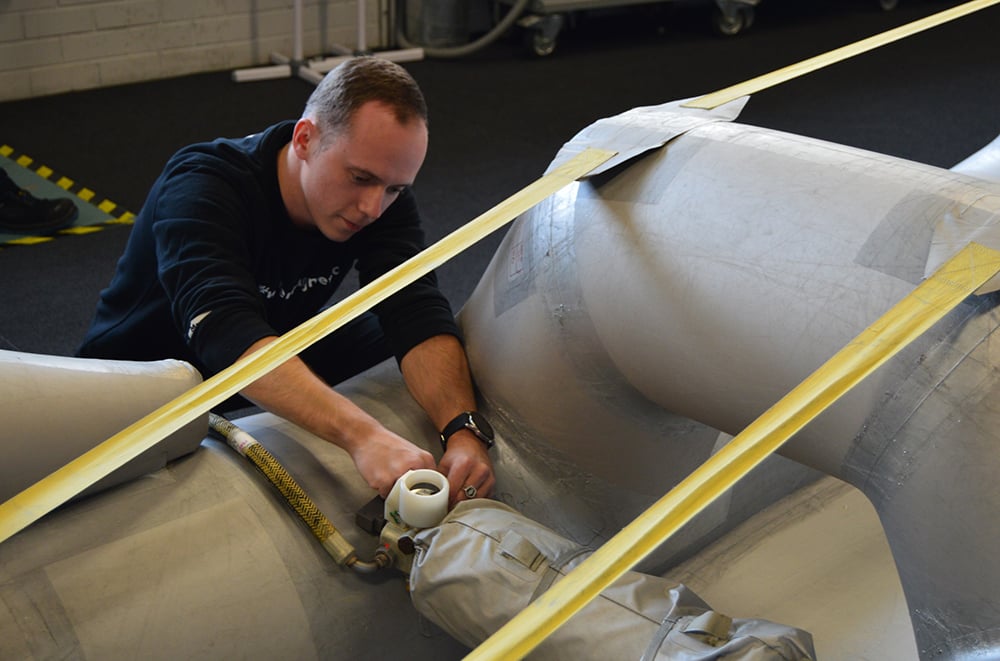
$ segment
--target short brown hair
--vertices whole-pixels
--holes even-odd
[[[312,117],[321,131],[323,143],[348,129],[355,112],[364,104],[373,101],[379,102],[389,107],[402,125],[418,117],[426,124],[428,119],[426,101],[417,83],[403,67],[389,60],[372,56],[359,56],[346,61],[325,75],[307,101],[302,117]]]

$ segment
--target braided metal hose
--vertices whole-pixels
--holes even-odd
[[[374,562],[365,562],[358,558],[353,547],[319,509],[294,479],[268,450],[249,434],[221,416],[210,412],[209,419],[210,428],[225,440],[229,446],[251,461],[254,465],[278,490],[286,501],[305,523],[323,547],[339,565],[346,566],[363,573],[370,573],[387,566],[388,559],[377,553]]]

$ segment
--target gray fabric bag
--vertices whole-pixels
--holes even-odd
[[[476,647],[579,563],[591,552],[498,502],[480,499],[460,503],[437,527],[427,529],[416,535],[416,556],[410,578],[411,598],[418,611],[465,645]],[[688,588],[654,576],[629,571],[543,642],[530,654],[532,659],[669,660],[698,661],[712,659],[815,659],[811,635],[799,629],[756,619],[734,619],[714,611]]]

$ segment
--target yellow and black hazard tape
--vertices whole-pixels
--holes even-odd
[[[60,230],[54,235],[26,235],[0,242],[0,246],[23,245],[34,245],[51,241],[57,235],[79,235],[95,233],[107,227],[121,225],[130,225],[134,222],[135,214],[109,199],[98,194],[93,190],[73,179],[57,173],[49,167],[38,162],[30,156],[18,151],[8,144],[0,143],[0,155],[14,162],[71,194],[82,201],[95,207],[109,217],[107,221],[83,225],[76,225]]]

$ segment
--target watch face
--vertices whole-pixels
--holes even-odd
[[[494,432],[491,426],[484,416],[483,416],[477,412],[470,412],[470,418],[472,422],[485,437],[492,441],[494,438]]]

